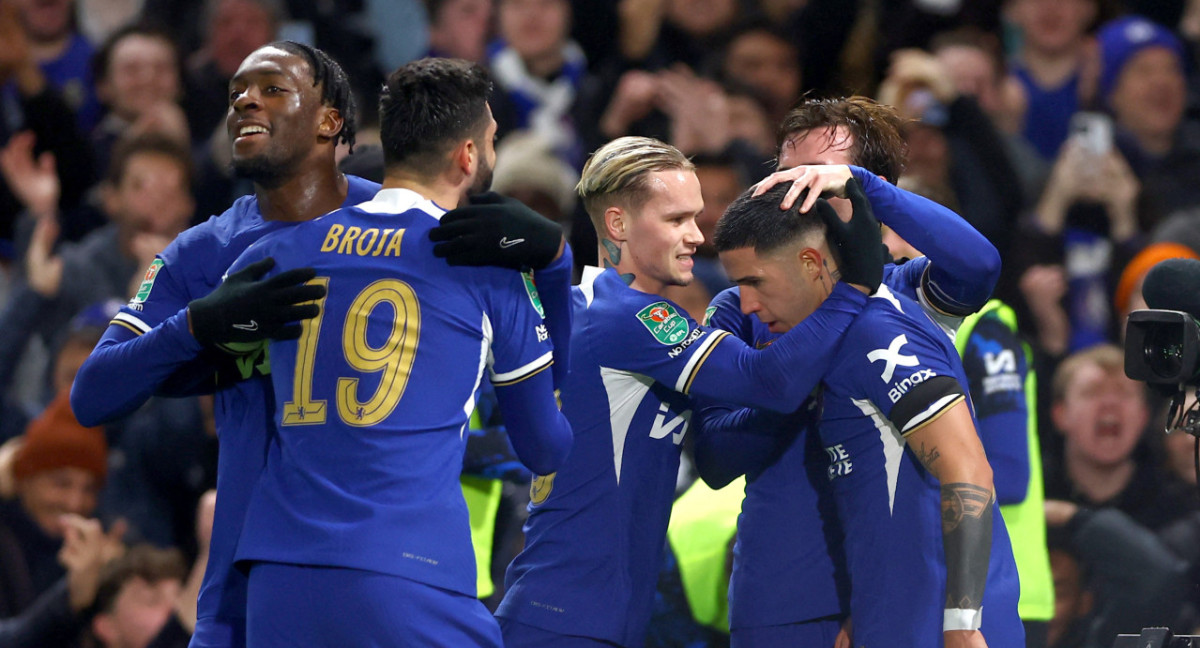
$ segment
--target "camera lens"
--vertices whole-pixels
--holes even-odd
[[[1176,379],[1180,375],[1183,365],[1183,348],[1180,328],[1173,326],[1158,326],[1149,330],[1144,341],[1143,354],[1146,364],[1157,377],[1170,380]]]

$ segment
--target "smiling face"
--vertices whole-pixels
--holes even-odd
[[[57,469],[41,471],[17,483],[17,495],[24,509],[48,537],[61,538],[63,531],[60,519],[65,513],[88,517],[95,511],[100,484],[96,476],[90,472],[77,467],[62,467]]]
[[[135,33],[124,37],[113,46],[107,68],[106,76],[98,82],[97,88],[100,98],[120,117],[131,122],[165,102],[174,102],[180,93],[180,84],[177,55],[171,43],[156,35]]]
[[[637,207],[627,210],[611,208],[621,213],[614,215],[615,240],[624,244],[629,261],[628,270],[622,265],[621,272],[629,271],[635,275],[634,287],[645,292],[656,293],[667,285],[686,285],[692,281],[693,256],[704,237],[696,223],[696,216],[703,210],[703,201],[699,182],[694,171],[674,169],[649,173],[648,182],[648,198]]]
[[[1053,406],[1052,413],[1055,424],[1065,436],[1067,461],[1079,461],[1099,467],[1114,467],[1130,459],[1148,421],[1148,412],[1142,385],[1126,377],[1120,367],[1104,368],[1093,361],[1078,366],[1060,401]]]
[[[304,159],[311,154],[318,142],[324,140],[331,142],[340,127],[340,117],[335,109],[322,104],[321,86],[314,86],[312,70],[304,58],[278,48],[269,46],[257,50],[245,59],[230,83],[230,106],[226,121],[227,131],[232,142],[232,159],[235,172],[262,184],[292,174]],[[336,127],[322,131],[322,121],[332,118]]]
[[[1180,60],[1172,50],[1162,47],[1148,47],[1131,57],[1122,69],[1109,100],[1119,124],[1136,134],[1155,138],[1170,137],[1181,122],[1186,102],[1186,81]]]

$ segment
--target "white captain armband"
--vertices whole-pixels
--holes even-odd
[[[966,631],[979,630],[981,626],[982,612],[982,608],[977,610],[973,609],[954,608],[952,609],[944,609],[943,631],[965,630]]]

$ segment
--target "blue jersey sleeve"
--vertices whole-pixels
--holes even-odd
[[[756,350],[727,332],[698,325],[680,307],[654,295],[632,291],[620,302],[624,311],[611,318],[612,324],[599,339],[589,341],[600,357],[602,366],[643,374],[680,393],[724,400],[741,406],[760,407],[783,413],[794,412],[817,384],[832,358],[836,347],[833,343],[860,311],[867,298],[858,290],[839,282],[827,300],[804,322],[779,338],[763,351]],[[815,344],[823,339],[830,344]]]
[[[557,470],[569,451],[572,439],[571,429],[559,410],[556,402],[552,372],[546,371],[554,362],[550,334],[539,310],[541,306],[537,292],[518,273],[504,272],[510,279],[510,290],[492,292],[489,310],[493,335],[488,361],[488,369],[492,383],[495,387],[502,417],[506,423],[514,450],[523,463],[536,474],[548,474]]]
[[[571,301],[571,282],[573,267],[573,258],[570,246],[564,244],[563,253],[559,259],[543,269],[536,272],[538,291],[544,307],[546,325],[554,348],[555,362],[552,368],[555,387],[562,388],[569,366],[570,333],[572,328],[573,312]]]
[[[1029,368],[1023,345],[1010,328],[996,318],[986,316],[981,318],[972,330],[963,353],[963,363],[976,413],[980,436],[988,459],[993,469],[997,500],[1001,505],[1022,502],[1026,497],[1030,474],[1028,439],[1028,404],[1026,400],[1025,381]]]
[[[804,407],[792,416],[761,409],[741,408],[713,399],[697,396],[695,400],[697,415],[693,449],[697,470],[706,484],[715,489],[722,488],[741,475],[754,475],[766,468],[789,446],[804,423],[795,419],[807,419]],[[753,334],[750,317],[742,314],[736,287],[717,294],[706,312],[706,324],[728,332],[749,345],[753,345]]]
[[[863,168],[851,166],[852,175],[861,183],[878,219],[890,227],[932,261],[930,272],[925,276],[923,288],[929,301],[937,308],[951,315],[964,316],[978,310],[989,298],[999,278],[1001,263],[999,252],[987,239],[953,211],[933,201],[896,187]]]
[[[907,436],[966,398],[964,387],[960,383],[947,350],[949,344],[930,337],[939,333],[921,329],[901,312],[898,303],[894,309],[891,305],[873,310],[873,316],[859,321],[847,336],[845,362],[837,370],[846,372],[857,394],[863,395],[891,421],[902,435]]]
[[[72,386],[71,403],[77,417],[84,425],[95,426],[132,412],[166,384],[180,382],[179,369],[196,361],[203,348],[189,332],[186,311],[189,295],[175,279],[168,264],[161,257],[153,261],[132,301],[119,312],[96,347],[81,367]]]
[[[710,352],[690,363],[680,379],[681,392],[718,399],[743,406],[765,408],[784,414],[796,411],[828,370],[839,346],[838,342],[865,304],[866,295],[839,281],[830,295],[818,309],[802,322],[761,350],[754,349],[741,340],[722,331],[714,334]]]

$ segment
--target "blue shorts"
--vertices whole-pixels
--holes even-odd
[[[189,648],[246,648],[246,618],[226,618],[208,617],[197,619],[196,626],[189,644]]]
[[[254,563],[249,571],[247,637],[254,648],[290,648],[296,646],[340,648],[351,646],[360,648],[406,646],[457,648],[502,648],[500,629],[488,610],[477,598],[396,576],[362,570],[269,563]]]
[[[498,618],[506,648],[591,648],[620,646],[613,643],[595,638],[563,635],[505,618]]]
[[[841,621],[833,618],[827,618],[807,622],[768,626],[731,629],[731,648],[832,648],[841,626]]]

